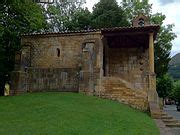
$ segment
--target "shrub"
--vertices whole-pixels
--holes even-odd
[[[174,95],[173,93],[175,99],[179,101],[180,101],[180,80],[174,83],[174,91],[173,89],[174,93],[173,91]]]
[[[169,96],[173,89],[173,79],[167,74],[164,75],[160,77],[158,77],[156,83],[157,81],[157,91],[160,98],[165,98]]]

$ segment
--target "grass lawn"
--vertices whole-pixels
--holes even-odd
[[[9,97],[0,97],[0,135],[65,135],[158,135],[159,131],[154,122],[147,114],[138,111],[131,108],[127,106],[114,101],[106,100],[95,97],[90,96],[86,96],[82,94],[72,93],[56,93],[36,93],[23,95],[19,96]]]

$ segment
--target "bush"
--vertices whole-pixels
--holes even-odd
[[[167,74],[164,75],[160,77],[158,77],[156,83],[157,81],[157,91],[160,98],[164,98],[169,97],[169,96],[173,89],[173,79]]]
[[[173,92],[174,98],[178,101],[180,101],[180,80],[174,83],[174,88]]]

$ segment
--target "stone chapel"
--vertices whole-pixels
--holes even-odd
[[[15,69],[12,73],[11,77],[12,81],[11,95],[14,95],[29,92],[57,91],[66,92],[79,92],[91,95],[95,95],[104,98],[116,100],[142,110],[149,110],[150,106],[155,106],[158,102],[158,98],[156,90],[156,76],[154,70],[154,40],[156,39],[158,31],[160,27],[157,25],[150,25],[148,22],[148,18],[142,15],[140,15],[133,20],[132,27],[122,27],[108,28],[74,31],[69,31],[46,33],[31,33],[22,35],[21,41],[22,47],[21,51],[16,54],[15,62]]]

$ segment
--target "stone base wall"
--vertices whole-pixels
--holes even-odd
[[[15,95],[30,92],[37,92],[52,91],[71,92],[80,92],[88,94],[93,94],[95,91],[95,87],[97,84],[97,80],[99,79],[100,75],[99,76],[100,69],[94,69],[93,73],[91,73],[87,71],[80,71],[79,73],[78,69],[72,68],[30,68],[26,71],[28,72],[16,71],[12,72],[11,78],[12,82],[11,89],[11,95]]]
[[[64,91],[69,92],[67,91],[74,92],[78,92],[78,86],[79,88],[78,81],[78,71],[77,69],[69,68],[43,68],[33,68],[28,70],[29,76],[29,91],[35,92],[44,91]]]
[[[100,69],[95,69],[94,68],[93,73],[91,73],[88,71],[81,71],[80,73],[79,88],[79,92],[85,93],[88,94],[93,94],[95,92],[95,88],[98,82],[98,80],[100,77]]]
[[[11,78],[10,91],[10,95],[15,95],[25,93],[28,91],[29,87],[28,78],[29,80],[28,75],[28,73],[27,72],[17,71],[13,71],[11,74]]]
[[[61,68],[60,69],[56,68],[50,69],[52,68],[30,68],[25,72],[17,71],[12,73],[12,80],[11,95],[14,95],[29,92],[34,92],[51,91],[55,91],[74,92],[78,92],[79,86],[79,76],[78,71],[77,69],[69,68],[70,69],[64,68],[65,69]]]

